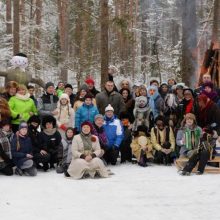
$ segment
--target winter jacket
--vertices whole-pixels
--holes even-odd
[[[89,105],[89,106],[84,103],[76,112],[75,117],[75,126],[77,129],[77,131],[81,131],[81,124],[85,121],[91,121],[89,122],[93,123],[94,119],[97,114],[99,114],[99,112],[96,106],[92,105],[94,104]]]
[[[111,117],[113,118],[107,118],[105,115],[104,120],[104,128],[108,141],[108,148],[112,148],[114,146],[118,148],[119,148],[120,145],[123,139],[124,135],[123,127],[119,119],[115,116]]]
[[[27,121],[30,117],[30,112],[37,114],[37,110],[34,101],[28,96],[23,96],[16,94],[16,96],[11,97],[9,101],[9,105],[11,113],[12,118],[12,124],[20,124],[21,121]]]
[[[94,96],[92,97],[96,97],[97,94],[100,93],[98,90],[97,91],[95,87],[92,87],[94,88],[88,91]]]
[[[28,130],[28,136],[30,137],[33,149],[33,154],[40,153],[41,149],[40,148],[40,142],[41,144],[40,137],[40,132],[35,128],[31,125],[29,125]]]
[[[52,94],[45,93],[42,97],[38,99],[38,107],[37,105],[39,112],[39,113],[41,117],[47,115],[52,115],[52,113],[51,112],[55,110],[57,106],[57,103],[59,99],[58,97]]]
[[[111,105],[114,109],[114,114],[119,117],[120,113],[125,111],[126,110],[125,105],[123,98],[120,93],[119,93],[115,91],[110,92],[112,93],[108,93],[105,89],[104,91],[96,95],[96,99],[97,107],[100,113],[101,114],[105,115],[105,108],[106,108],[108,104],[112,104]]]
[[[108,144],[108,140],[105,132],[104,126],[100,127],[100,128],[95,124],[93,124],[93,129],[91,133],[99,138],[100,145],[103,150],[106,150]]]
[[[30,159],[26,157],[26,154],[31,154],[32,156],[33,152],[32,145],[30,137],[26,136],[22,137],[17,135],[14,135],[12,139],[11,145],[12,157],[13,161],[18,168],[20,168],[23,164],[26,161]],[[19,138],[19,141],[20,147],[21,148],[17,149],[17,138]]]

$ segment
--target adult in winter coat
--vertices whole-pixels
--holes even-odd
[[[55,94],[54,96],[55,91],[54,84],[51,82],[47,82],[45,86],[46,92],[36,101],[38,101],[38,105],[37,107],[41,118],[47,115],[54,115],[55,112],[54,111],[57,107],[57,103],[59,99]]]
[[[182,129],[179,130],[177,134],[177,139],[176,137],[177,144],[181,146],[180,152],[180,156],[189,158],[189,160],[183,169],[180,173],[182,175],[190,175],[191,172],[198,162],[199,162],[197,173],[198,174],[203,174],[206,165],[210,156],[210,152],[209,152],[208,148],[199,148],[203,145],[199,144],[203,141],[202,138],[202,130],[201,128],[197,126],[196,121],[195,115],[191,113],[187,113],[185,117],[182,124]]]
[[[2,120],[0,123],[0,173],[9,176],[13,175],[13,171],[12,167],[13,167],[11,151],[11,146],[10,141],[13,133],[12,132],[10,126],[11,128],[10,120]]]
[[[98,139],[99,138],[91,134],[91,132],[92,128],[90,123],[86,122],[84,122],[81,126],[81,133],[75,136],[74,137],[72,145],[72,153],[73,157],[70,165],[67,172],[65,174],[66,176],[70,176],[74,178],[75,179],[80,179],[88,175],[92,178],[94,178],[96,174],[101,177],[107,177],[109,176],[109,172],[105,166],[103,162],[99,157],[101,151]]]
[[[13,132],[16,132],[21,121],[27,121],[32,115],[37,114],[37,110],[34,102],[30,97],[30,95],[25,85],[19,85],[17,91],[16,95],[10,98],[9,103],[12,119],[12,128]]]
[[[71,107],[73,108],[76,96],[77,95],[73,94],[73,88],[71,84],[66,84],[65,87],[64,93],[68,94],[70,101]]]
[[[98,137],[101,149],[101,152],[100,157],[102,157],[104,153],[107,149],[108,144],[108,140],[105,132],[104,125],[104,119],[103,115],[99,114],[97,115],[96,115],[94,120],[92,132],[91,133],[96,136]]]
[[[175,139],[174,134],[172,128],[165,125],[165,120],[163,116],[158,116],[155,120],[155,122],[156,126],[151,129],[151,141],[155,150],[154,156],[155,162],[159,164],[170,165],[173,161],[174,157],[175,145]]]
[[[15,173],[18,175],[23,175],[23,174],[31,176],[36,176],[37,174],[37,170],[34,165],[33,158],[33,152],[32,145],[30,137],[29,138],[27,134],[28,132],[28,126],[26,122],[21,122],[19,126],[19,130],[18,131],[13,137],[11,144],[11,149],[13,161],[17,168],[16,167]]]
[[[45,155],[50,158],[48,162],[43,164],[43,169],[46,170],[49,168],[48,163],[49,161],[50,167],[50,168],[54,168],[54,164],[59,164],[62,159],[63,155],[63,147],[61,141],[61,136],[56,127],[56,120],[53,116],[47,115],[49,116],[45,116],[42,120],[42,124],[43,130],[42,132],[41,130],[40,137],[41,142],[39,146],[39,151],[42,156],[46,156]]]
[[[65,137],[65,132],[68,126],[69,127],[75,127],[75,113],[72,107],[71,106],[69,97],[66,93],[62,93],[60,96],[54,116],[55,117],[58,129],[62,137]]]
[[[9,100],[13,95],[14,97],[17,91],[18,85],[18,83],[14,81],[9,81],[6,85],[5,87],[5,91],[4,92],[0,94],[0,97],[4,98],[5,100],[9,101]]]
[[[104,124],[104,128],[108,141],[108,145],[105,153],[103,156],[103,157],[107,163],[111,163],[112,165],[116,165],[118,156],[119,154],[119,147],[122,141],[124,136],[123,127],[120,121],[114,114],[114,108],[109,104],[105,109]]]
[[[114,113],[118,118],[120,114],[120,113],[124,111],[125,111],[125,104],[123,98],[119,92],[114,91],[114,83],[111,81],[107,81],[105,84],[105,90],[96,95],[96,99],[97,107],[100,113],[104,115],[105,113],[105,109],[108,105],[109,103],[114,109]]]
[[[85,100],[82,106],[76,111],[75,118],[75,126],[78,132],[80,131],[81,125],[84,121],[91,121],[89,122],[93,123],[94,119],[97,114],[99,114],[97,107],[93,105],[92,101],[93,97],[91,95],[87,94],[85,97]]]
[[[145,167],[147,166],[147,162],[153,162],[154,157],[153,156],[153,147],[151,142],[150,135],[148,132],[148,128],[146,126],[140,125],[142,126],[138,126],[137,131],[134,132],[134,137],[130,146],[132,150],[132,153],[135,157],[137,159],[138,165]]]
[[[161,115],[163,115],[164,109],[165,111],[164,107],[165,107],[164,101],[160,95],[158,91],[158,88],[156,86],[152,85],[148,87],[147,92],[149,100],[149,104],[151,109],[153,113],[154,119],[158,116]]]

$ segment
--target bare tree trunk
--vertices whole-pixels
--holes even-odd
[[[20,7],[19,5],[20,13],[20,19],[21,25],[24,25],[25,23],[25,0],[20,0]]]
[[[68,26],[69,12],[68,8],[69,2],[69,0],[57,0],[59,17],[59,31],[60,43],[61,61],[61,80],[65,82],[67,82],[68,74],[67,60],[68,56]]]
[[[6,33],[8,34],[12,34],[12,23],[11,8],[11,0],[6,0]]]
[[[108,78],[108,61],[109,57],[108,52],[108,31],[109,23],[108,6],[108,0],[102,0],[101,3],[101,19],[100,17],[101,23],[101,87],[104,87],[104,85]]]
[[[212,40],[214,44],[213,50],[214,49],[220,49],[220,2],[219,0],[215,0],[214,5],[214,14],[213,25],[212,36]]]
[[[14,0],[13,3],[13,51],[14,55],[18,53],[19,52],[20,40],[19,31],[20,33],[20,25],[19,8],[19,0]]]
[[[194,0],[183,0],[182,3],[182,12],[183,10],[182,17],[182,79],[184,83],[188,86],[193,87],[196,85],[196,79],[197,61],[196,56],[197,38],[197,34],[196,29],[197,31],[196,18],[196,1]]]
[[[42,16],[42,0],[36,0],[36,23],[37,27],[35,33],[35,48],[36,52],[39,52],[40,48],[40,35],[41,35],[40,31],[40,27],[42,19],[41,20]]]

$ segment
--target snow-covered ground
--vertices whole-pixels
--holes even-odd
[[[129,164],[115,166],[110,169],[116,174],[107,179],[90,179],[76,180],[64,178],[63,174],[56,174],[54,170],[46,173],[40,171],[37,177],[24,177],[14,176],[10,177],[0,176],[0,220],[23,220],[27,219],[34,220],[61,220],[65,219],[80,220],[88,219],[101,220],[168,220],[177,220],[181,219],[188,220],[220,220],[220,175],[216,174],[207,174],[200,176],[195,175],[189,176],[179,176],[175,167],[153,166],[144,168]]]

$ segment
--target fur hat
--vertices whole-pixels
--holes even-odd
[[[92,123],[89,121],[85,121],[81,124],[81,128],[86,125],[90,127],[90,131],[94,130],[93,129]]]
[[[45,86],[46,91],[48,88],[48,87],[53,86],[54,88],[54,83],[50,82],[47,82]]]
[[[23,128],[27,128],[28,130],[28,125],[25,121],[21,121],[23,122],[20,122],[18,130],[21,130]]]
[[[108,105],[105,109],[105,112],[109,111],[113,111],[114,113],[114,109],[109,103]]]
[[[28,119],[27,123],[30,124],[33,122],[38,123],[36,124],[40,125],[41,121],[39,117],[40,116],[34,115],[33,115]]]
[[[48,122],[53,124],[53,128],[57,127],[56,126],[56,119],[51,115],[47,115],[45,116],[44,116],[42,120],[42,124],[43,128],[46,128],[46,123],[48,123]]]

